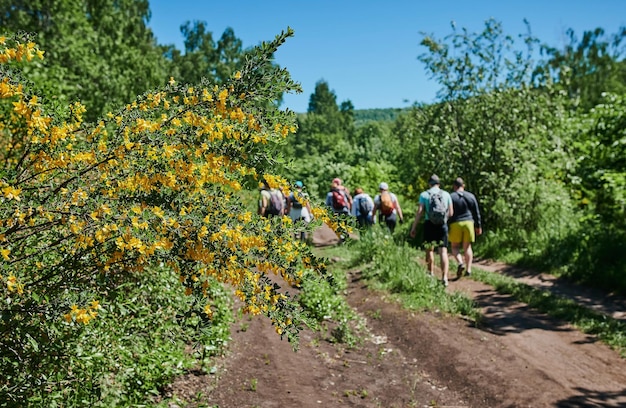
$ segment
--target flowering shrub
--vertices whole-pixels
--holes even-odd
[[[45,99],[35,94],[20,74],[20,64],[45,55],[28,38],[0,37],[0,160],[0,298],[0,369],[6,377],[0,381],[0,395],[15,395],[35,384],[42,386],[53,371],[68,369],[63,366],[66,342],[94,320],[111,292],[138,274],[150,273],[152,266],[163,266],[177,274],[182,290],[189,297],[188,311],[210,325],[213,311],[210,287],[216,282],[231,285],[248,313],[268,316],[279,335],[295,341],[304,318],[299,306],[277,282],[297,287],[305,276],[324,277],[325,267],[302,242],[294,241],[289,217],[262,219],[240,203],[239,192],[247,186],[256,186],[260,178],[288,193],[288,181],[270,174],[281,165],[272,148],[295,130],[293,113],[276,110],[271,103],[277,93],[299,89],[285,70],[267,70],[272,53],[293,33],[289,30],[257,48],[257,53],[225,86],[177,84],[173,78],[164,87],[145,94],[96,123],[83,123],[84,106],[76,102],[65,112],[51,112],[46,108]],[[322,208],[313,209],[318,221],[330,220]]]

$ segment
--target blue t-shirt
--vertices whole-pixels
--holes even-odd
[[[425,220],[429,219],[428,215],[429,209],[430,194],[433,192],[441,191],[442,196],[448,210],[452,204],[452,200],[450,195],[447,191],[443,190],[436,186],[432,187],[432,188],[421,193],[419,199],[419,204],[422,204],[424,207]]]

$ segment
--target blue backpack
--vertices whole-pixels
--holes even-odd
[[[363,217],[368,216],[369,212],[373,210],[373,206],[371,202],[365,197],[360,197],[359,201],[359,205],[358,207],[360,216]]]

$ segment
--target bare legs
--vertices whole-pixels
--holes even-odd
[[[443,272],[443,281],[445,286],[447,286],[448,282],[449,261],[447,247],[440,247],[439,250],[440,257],[442,270]]]
[[[465,262],[466,272],[468,275],[471,274],[471,270],[473,259],[473,252],[471,242],[464,242],[463,244],[464,258]]]
[[[463,259],[459,251],[460,243],[451,243],[451,248],[452,254],[454,258],[458,265],[462,265],[463,263]]]
[[[473,252],[471,242],[463,242],[463,252],[462,256],[459,250],[460,243],[451,243],[452,255],[455,260],[459,266],[464,265],[465,270],[468,275],[471,274],[471,270],[473,259]]]
[[[428,271],[431,276],[434,276],[434,249],[432,248],[428,248],[430,249],[426,249],[426,262]]]
[[[438,251],[440,257],[442,273],[442,280],[445,286],[448,282],[449,261],[448,258],[448,252],[446,247],[440,247]],[[426,262],[429,273],[432,276],[434,276],[434,268],[435,264],[434,253],[434,249],[426,249]]]

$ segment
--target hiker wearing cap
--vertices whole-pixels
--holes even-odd
[[[379,194],[375,195],[374,202],[373,217],[376,217],[377,212],[379,212],[379,219],[380,223],[384,222],[393,235],[398,219],[402,224],[403,220],[403,214],[398,200],[395,194],[390,192],[387,182],[381,182],[379,186]]]
[[[438,248],[441,263],[442,275],[442,282],[444,286],[448,286],[448,276],[449,264],[447,247],[448,243],[448,234],[447,219],[452,217],[454,213],[451,197],[449,193],[441,189],[439,177],[434,173],[428,181],[430,188],[420,194],[419,200],[419,204],[410,233],[410,237],[415,237],[417,225],[424,214],[424,239],[426,255],[426,262],[430,275],[434,277],[434,268],[435,264],[434,249]]]
[[[352,198],[349,194],[348,190],[342,185],[342,181],[338,178],[336,178],[332,181],[330,190],[327,194],[325,202],[326,206],[330,207],[334,213],[339,214],[344,214],[348,215],[351,213],[352,203]]]
[[[356,217],[359,225],[362,227],[367,227],[371,226],[374,222],[372,211],[373,211],[374,205],[373,199],[366,193],[365,193],[361,187],[355,189],[355,195],[353,199],[352,215]]]
[[[454,214],[449,220],[449,231],[448,235],[451,246],[452,254],[457,263],[457,278],[462,278],[464,271],[467,275],[471,275],[471,271],[473,259],[473,253],[472,244],[475,240],[475,236],[482,234],[481,219],[478,203],[475,195],[470,192],[465,190],[465,185],[463,179],[459,177],[453,183],[454,192],[451,193]],[[463,249],[463,256],[461,256],[460,250],[461,244]]]
[[[308,194],[303,191],[304,187],[302,181],[296,181],[294,185],[294,191],[291,192],[287,199],[287,212],[295,225],[302,224],[308,224],[312,218],[312,214]],[[306,239],[306,231],[303,229],[295,236],[304,242]],[[306,225],[300,225],[300,227],[304,227]]]

